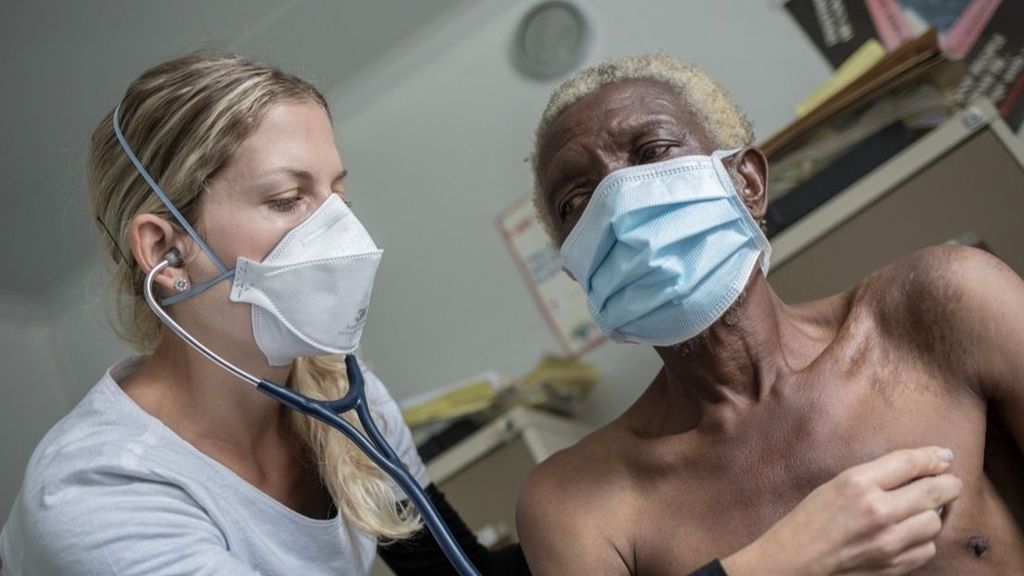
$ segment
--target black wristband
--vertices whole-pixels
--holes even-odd
[[[455,539],[474,565],[483,576],[529,576],[529,571],[525,558],[518,543],[492,552],[480,544],[473,533],[447,501],[443,494],[432,484],[425,489],[442,519],[447,524]],[[428,530],[424,528],[406,540],[378,544],[378,554],[397,576],[458,575]]]
[[[728,576],[718,559],[716,559],[695,571],[690,573],[688,576]]]

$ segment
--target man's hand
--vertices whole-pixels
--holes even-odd
[[[961,494],[962,482],[951,474],[944,474],[953,458],[949,450],[932,447],[896,451],[868,463],[851,468],[815,490],[791,512],[753,544],[722,562],[729,576],[766,575],[815,576],[830,575],[893,576],[905,574],[921,566],[933,557],[936,551],[934,541],[942,526],[940,509]]]

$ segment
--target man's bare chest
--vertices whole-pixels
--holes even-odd
[[[948,382],[928,381],[935,376],[924,369],[878,363],[864,370],[832,373],[831,385],[806,388],[804,398],[756,407],[735,427],[722,434],[694,433],[675,470],[647,486],[643,501],[645,524],[636,530],[637,565],[641,574],[684,573],[712,557],[723,557],[749,544],[796,506],[812,490],[844,470],[898,448],[931,445],[949,446],[957,456],[953,471],[965,481],[965,494],[946,511],[937,559],[919,574],[961,574],[1024,573],[1024,536],[984,472],[985,404],[973,403],[947,391]],[[843,510],[834,510],[837,523],[842,521]]]

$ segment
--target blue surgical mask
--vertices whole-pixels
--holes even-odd
[[[679,343],[697,335],[715,323],[741,295],[755,266],[760,262],[762,273],[768,275],[771,246],[740,198],[721,159],[737,151],[718,151],[709,156],[685,156],[657,163],[624,168],[610,174],[599,183],[581,217],[561,248],[563,266],[585,289],[590,312],[604,333],[613,340],[661,346]]]

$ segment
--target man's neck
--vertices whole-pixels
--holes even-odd
[[[702,414],[713,405],[746,406],[758,403],[767,397],[781,377],[803,369],[813,361],[834,337],[838,318],[833,305],[814,306],[800,310],[789,307],[779,299],[759,270],[753,274],[740,298],[714,325],[691,341],[656,349],[665,364],[664,377],[672,403],[690,404],[684,409],[690,413],[695,402]]]

